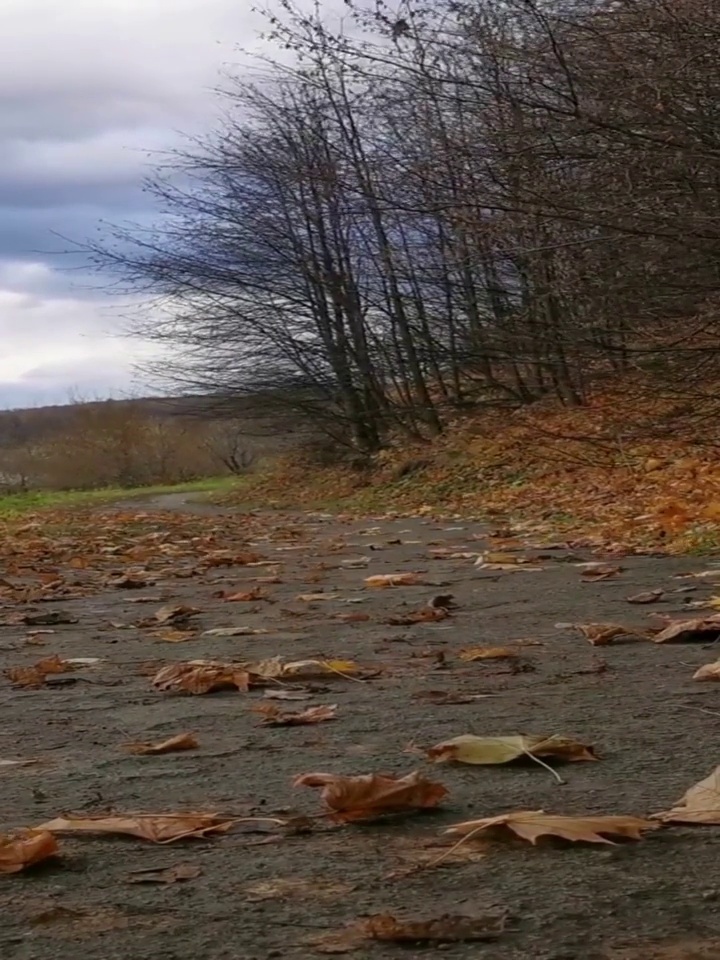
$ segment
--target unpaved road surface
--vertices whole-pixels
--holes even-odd
[[[427,519],[342,521],[327,516],[228,516],[216,510],[156,511],[183,505],[166,502],[87,514],[63,530],[36,525],[2,546],[6,581],[0,611],[0,667],[25,666],[50,655],[102,661],[50,679],[52,684],[26,690],[0,677],[0,759],[37,759],[36,765],[0,767],[0,832],[36,825],[64,813],[223,811],[239,816],[316,815],[324,808],[317,790],[291,787],[294,776],[310,772],[402,775],[418,768],[450,792],[438,811],[374,824],[332,826],[323,820],[310,832],[232,829],[225,835],[158,845],[127,836],[61,836],[61,859],[0,880],[0,956],[5,960],[74,960],[79,955],[106,960],[294,960],[321,955],[323,938],[372,913],[422,921],[447,913],[477,916],[505,910],[508,927],[496,942],[443,944],[445,958],[697,960],[720,957],[720,827],[674,828],[626,845],[531,846],[520,842],[462,848],[440,865],[412,870],[442,852],[440,830],[456,822],[522,809],[571,814],[646,814],[666,809],[719,763],[720,687],[691,682],[695,668],[716,658],[703,644],[628,643],[594,648],[580,634],[555,624],[607,621],[644,624],[651,612],[678,615],[713,592],[710,579],[678,579],[713,565],[708,560],[629,557],[608,560],[623,569],[603,582],[582,582],[579,562],[604,558],[581,546],[559,548],[538,537],[506,543],[485,540],[478,524]],[[280,654],[289,659],[350,658],[373,676],[360,683],[339,677],[304,685],[310,698],[301,703],[272,701],[285,710],[337,703],[337,720],[312,726],[268,728],[251,708],[263,701],[263,690],[189,695],[156,692],[150,683],[155,668],[190,659],[258,660]],[[487,767],[428,763],[422,749],[467,732],[479,735],[559,734],[593,745],[602,761],[557,766],[563,785],[537,763]],[[171,644],[136,624],[165,604],[190,604],[201,611],[190,620],[194,638]],[[135,756],[122,751],[127,741],[158,741],[185,731],[197,734],[199,749],[159,756]],[[436,594],[452,594],[456,607],[448,619],[399,627],[383,621],[423,607]],[[470,556],[489,549],[540,557],[536,569],[479,570]],[[369,941],[348,954],[361,960],[424,957],[434,949]],[[143,870],[183,863],[201,869],[194,879],[167,885],[134,882]],[[508,645],[517,646],[517,659],[465,662],[457,657],[464,647]],[[423,584],[368,590],[365,576],[417,572]],[[222,551],[257,551],[267,565],[210,565]],[[78,622],[45,626],[9,622],[25,615],[60,613]],[[201,636],[207,629],[242,625],[268,631],[252,636]],[[630,605],[625,597],[660,587],[667,592],[656,605]],[[260,586],[268,599],[229,603],[216,594],[251,590]],[[428,691],[484,698],[462,703],[434,703]],[[133,589],[112,585],[128,571],[145,582]],[[313,592],[335,597],[312,602],[296,598]]]

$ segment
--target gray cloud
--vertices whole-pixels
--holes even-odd
[[[67,247],[57,234],[80,241],[94,234],[100,221],[149,221],[156,214],[142,190],[143,177],[162,153],[178,142],[179,131],[190,133],[211,127],[217,106],[211,94],[223,66],[238,60],[237,46],[253,46],[260,21],[244,0],[64,0],[5,0],[0,6],[0,229],[0,334],[4,346],[0,362],[0,405],[65,401],[72,387],[92,396],[128,391],[133,385],[131,366],[143,346],[115,339],[121,304],[99,292],[97,278],[89,279],[77,257],[60,255]]]

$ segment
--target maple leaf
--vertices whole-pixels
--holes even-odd
[[[458,654],[458,659],[468,662],[490,659],[510,659],[520,657],[520,652],[516,649],[505,647],[477,647],[460,650]]]
[[[191,733],[184,733],[172,737],[163,741],[155,743],[147,742],[135,742],[124,744],[123,749],[130,753],[138,755],[158,755],[178,751],[182,751],[197,748],[199,745],[195,735]]]
[[[386,588],[391,587],[417,585],[423,583],[418,573],[409,572],[402,573],[375,575],[365,578],[364,582],[367,587],[376,588]]]
[[[203,694],[218,690],[234,688],[245,693],[249,688],[250,676],[240,665],[209,661],[190,661],[171,664],[161,668],[153,678],[152,683],[155,689],[163,691],[175,690],[195,694]]]
[[[462,735],[440,743],[427,750],[427,757],[437,763],[452,761],[456,762],[481,765],[504,764],[527,756],[546,757],[568,761],[593,761],[598,760],[591,747],[564,737],[545,737],[516,735],[505,737],[479,737],[472,735]]]
[[[720,821],[720,765],[710,775],[690,788],[672,809],[657,814],[652,818],[664,822],[676,822],[719,825]]]
[[[212,833],[225,832],[236,822],[214,813],[189,812],[176,814],[143,814],[83,817],[59,817],[40,826],[35,829],[55,833],[119,834],[130,835],[156,843],[167,843],[187,837],[201,837]]]
[[[293,726],[313,724],[336,719],[337,705],[324,705],[312,707],[296,712],[283,712],[276,706],[268,704],[266,705],[259,705],[253,708],[254,712],[264,714],[263,725],[279,727],[284,726]]]
[[[501,835],[511,833],[535,845],[541,836],[552,836],[575,842],[614,844],[610,837],[620,837],[639,840],[644,832],[656,829],[661,825],[655,822],[628,816],[558,816],[539,811],[519,811],[499,816],[460,823],[446,829],[445,834],[471,838],[485,831]]]
[[[56,839],[49,831],[42,829],[19,832],[13,835],[0,835],[0,874],[16,873],[52,857],[56,856],[59,852],[59,847]]]
[[[332,814],[332,819],[341,822],[350,822],[373,819],[389,814],[407,813],[436,807],[449,792],[442,784],[429,781],[422,777],[417,770],[402,778],[398,778],[374,774],[348,777],[323,773],[304,774],[295,778],[293,785],[323,788],[321,796]]]
[[[712,637],[720,637],[720,613],[709,617],[675,622],[669,624],[652,638],[654,643],[703,641],[707,641]]]
[[[370,915],[362,922],[361,927],[371,939],[385,942],[404,943],[445,943],[495,940],[503,932],[505,924],[505,915],[478,917],[446,914],[430,920],[400,920],[389,914]]]

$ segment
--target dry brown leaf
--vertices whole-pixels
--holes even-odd
[[[675,622],[669,624],[652,638],[654,643],[679,642],[704,641],[720,637],[720,613],[709,617]]]
[[[332,618],[346,623],[361,622],[366,622],[371,619],[369,614],[357,612],[350,613],[341,613],[332,615]]]
[[[475,647],[461,650],[458,654],[458,659],[469,662],[490,659],[510,659],[517,658],[522,654],[516,649],[505,647]]]
[[[23,667],[8,668],[2,672],[14,685],[23,687],[36,688],[43,686],[47,675],[56,674],[72,671],[74,666],[68,661],[62,659],[57,655],[41,659],[31,666]]]
[[[206,630],[202,634],[203,637],[231,637],[268,634],[269,630],[260,628],[253,628],[242,626],[219,627]]]
[[[59,852],[59,848],[56,838],[49,832],[41,828],[20,832],[13,835],[0,835],[0,874],[16,873],[52,857],[56,856]]]
[[[692,679],[698,681],[720,681],[720,661],[716,661],[702,666],[694,673]]]
[[[292,726],[313,724],[336,719],[337,705],[322,705],[308,708],[302,711],[294,712],[283,712],[276,706],[270,704],[264,705],[260,704],[252,708],[254,712],[263,714],[264,718],[262,724],[268,726]]]
[[[582,580],[588,582],[596,582],[606,580],[611,578],[622,572],[623,568],[621,566],[598,562],[593,562],[581,565],[584,567],[581,573]]]
[[[400,920],[389,914],[370,915],[361,925],[369,938],[380,941],[406,944],[417,943],[446,943],[495,940],[503,931],[505,926],[505,915],[478,917],[446,914],[430,920]]]
[[[304,594],[298,595],[295,599],[300,602],[313,603],[315,602],[330,601],[336,600],[340,598],[340,594],[334,593],[312,593],[308,594]]]
[[[152,626],[158,623],[165,625],[183,622],[199,613],[199,609],[191,606],[181,604],[179,605],[167,605],[163,606],[156,611],[149,620],[141,622],[140,626]]]
[[[652,818],[664,822],[673,822],[720,825],[720,765],[710,775],[690,788],[672,809],[657,814]]]
[[[155,630],[150,632],[150,636],[154,637],[161,641],[173,643],[184,642],[194,638],[198,635],[193,630],[181,630],[171,627]]]
[[[627,602],[634,604],[650,604],[659,601],[664,595],[664,590],[659,588],[649,591],[640,593],[626,597]]]
[[[579,630],[593,646],[608,645],[620,638],[644,640],[650,639],[651,631],[647,629],[629,627],[625,625],[613,623],[591,623],[587,624],[571,624],[573,628]]]
[[[199,745],[196,736],[191,733],[184,733],[172,737],[163,741],[155,743],[149,742],[135,742],[124,744],[123,749],[127,752],[137,755],[158,755],[178,751],[182,751],[197,748]]]
[[[213,833],[225,832],[233,825],[234,821],[213,813],[188,812],[180,814],[144,814],[85,817],[59,817],[36,828],[36,830],[61,833],[119,834],[133,836],[156,843],[167,843],[187,837],[200,837]]]
[[[495,694],[486,694],[466,695],[450,691],[434,690],[425,690],[413,694],[413,699],[422,700],[434,705],[456,705],[474,703],[481,699],[490,698],[496,696]]]
[[[267,699],[274,699],[288,701],[302,701],[312,699],[313,694],[302,690],[272,689],[264,690],[263,697]]]
[[[411,625],[426,622],[435,622],[446,619],[450,616],[449,610],[441,607],[436,608],[428,606],[416,611],[401,615],[387,618],[384,622],[390,625],[400,625],[398,626]]]
[[[365,578],[364,582],[367,587],[376,588],[383,588],[401,586],[417,585],[422,583],[419,573],[410,572],[405,573],[397,573],[391,574],[375,575]]]
[[[258,586],[249,591],[242,591],[229,594],[221,593],[218,597],[226,602],[252,602],[268,599],[267,594]]]
[[[657,829],[660,825],[655,822],[628,816],[556,816],[540,811],[519,811],[499,816],[460,823],[445,830],[445,834],[470,838],[486,831],[501,836],[511,833],[535,845],[542,836],[551,836],[575,842],[614,844],[610,837],[619,837],[637,840],[641,839],[643,832]]]
[[[594,761],[598,759],[591,746],[583,744],[568,738],[556,736],[548,737],[514,735],[503,737],[480,737],[472,735],[461,735],[441,743],[427,750],[427,757],[437,763],[449,761],[482,765],[503,764],[529,756],[551,758],[570,762],[579,761]]]
[[[351,822],[372,819],[389,814],[406,813],[436,807],[449,792],[442,784],[429,781],[415,771],[401,779],[374,774],[351,777],[322,773],[303,774],[294,780],[294,786],[322,787],[321,797],[332,812],[332,819],[341,822]]]
[[[250,684],[250,675],[240,665],[208,661],[203,663],[190,661],[171,664],[160,669],[151,681],[155,689],[162,691],[180,691],[192,694],[203,694],[219,690],[233,688],[246,693]]]
[[[198,878],[203,872],[200,866],[188,863],[182,863],[166,868],[158,867],[132,871],[126,882],[134,884],[159,883],[167,885]]]

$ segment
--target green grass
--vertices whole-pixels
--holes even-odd
[[[46,509],[58,509],[89,506],[176,493],[197,494],[199,499],[229,493],[243,482],[237,477],[224,476],[198,480],[176,485],[160,485],[126,489],[120,488],[109,488],[87,491],[44,491],[10,494],[6,496],[0,496],[0,517],[11,516]]]

